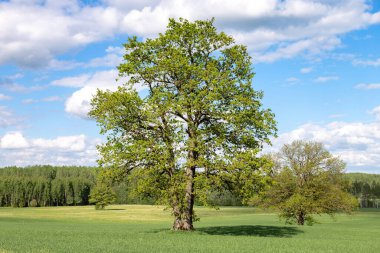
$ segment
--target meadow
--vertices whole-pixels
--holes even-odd
[[[0,252],[380,252],[380,212],[374,209],[369,209],[357,212],[353,215],[338,215],[336,221],[324,216],[317,217],[321,224],[301,227],[293,225],[285,225],[275,213],[269,213],[258,209],[245,207],[224,207],[219,210],[200,207],[195,209],[201,220],[195,224],[197,230],[193,232],[174,232],[170,230],[172,220],[168,211],[164,211],[162,207],[141,205],[113,205],[104,210],[94,210],[93,206],[69,207],[11,208],[0,208]]]

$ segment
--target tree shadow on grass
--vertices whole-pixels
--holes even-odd
[[[211,235],[234,236],[246,236],[269,237],[276,237],[289,238],[298,234],[303,233],[303,231],[295,227],[279,226],[272,226],[250,225],[241,225],[239,226],[224,226],[206,227],[196,228],[195,233],[206,235]],[[175,231],[168,229],[156,229],[149,232],[152,233],[170,233],[174,234],[179,233],[190,233],[187,231]]]
[[[119,208],[107,208],[105,209],[101,209],[104,211],[118,211],[125,210],[127,209]]]
[[[249,236],[270,237],[291,237],[300,233],[304,232],[295,227],[275,226],[248,225],[242,225],[240,226],[223,226],[207,227],[199,228],[196,230],[204,234],[215,235],[238,236]]]

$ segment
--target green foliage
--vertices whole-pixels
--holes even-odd
[[[38,205],[38,203],[36,199],[32,199],[29,203],[29,207],[37,207]]]
[[[107,142],[99,147],[101,157],[99,164],[104,170],[104,174],[115,181],[122,180],[128,173],[136,191],[140,194],[155,198],[157,202],[171,207],[175,220],[174,229],[192,230],[194,217],[193,206],[196,198],[207,206],[210,192],[214,190],[229,190],[246,199],[266,183],[265,161],[257,157],[257,153],[276,131],[273,112],[262,108],[263,93],[252,88],[252,79],[254,75],[251,66],[251,59],[245,46],[236,44],[233,38],[222,32],[217,32],[212,20],[190,22],[183,19],[177,21],[170,19],[166,32],[153,39],[140,41],[135,37],[130,38],[124,46],[126,51],[123,63],[118,67],[120,76],[127,76],[130,80],[115,92],[99,90],[91,102],[92,108],[89,115],[98,121],[102,134],[107,134]],[[135,88],[138,85],[148,90],[146,96],[140,97]]]
[[[206,202],[208,203],[208,206],[213,206],[217,207],[220,206],[241,206],[243,205],[241,197],[240,197],[233,193],[227,190],[220,190],[216,191],[216,190],[210,192],[207,197],[208,198]],[[198,200],[196,200],[196,204],[201,205],[201,202]]]
[[[87,205],[89,196],[90,190],[95,181],[95,169],[84,167],[67,167],[37,166],[25,167],[27,168],[9,167],[0,169],[0,206],[25,207],[34,205],[36,200],[36,206],[50,206],[73,205]]]
[[[373,182],[380,183],[380,174],[376,174],[358,173],[346,173],[344,177],[351,183],[356,181],[360,182],[367,183],[371,184]]]
[[[350,213],[358,204],[355,198],[346,192],[347,186],[343,178],[343,173],[345,165],[342,161],[337,158],[332,156],[320,143],[300,141],[296,141],[283,147],[280,153],[273,157],[278,159],[272,163],[277,166],[273,176],[273,185],[266,190],[259,199],[252,199],[252,203],[260,204],[266,207],[274,207],[280,210],[280,217],[285,218],[288,223],[297,222],[300,226],[306,222],[309,225],[315,222],[312,214],[328,214],[331,216],[338,212],[343,212]]]
[[[99,182],[92,190],[90,196],[90,203],[95,204],[95,209],[103,209],[107,206],[115,202],[116,199],[116,195],[111,187],[105,183]]]
[[[350,185],[349,189],[350,193],[359,199],[360,207],[363,208],[368,208],[373,207],[380,208],[380,175],[376,174],[354,173],[345,173],[345,178],[349,181]]]

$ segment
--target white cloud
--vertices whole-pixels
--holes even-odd
[[[0,88],[2,88],[12,92],[19,92],[24,93],[31,92],[39,90],[42,90],[46,88],[46,86],[39,85],[27,86],[21,85],[17,83],[14,82],[14,78],[13,80],[11,75],[10,77],[0,77]]]
[[[86,45],[90,43],[98,41],[114,35],[118,28],[118,24],[120,19],[120,14],[116,8],[95,6],[93,7],[83,5],[76,1],[63,1],[60,5],[58,1],[38,1],[38,3],[29,1],[22,2],[18,1],[0,2],[0,16],[2,17],[0,21],[0,50],[2,53],[0,56],[0,64],[7,63],[12,63],[21,66],[33,68],[46,66],[53,60],[55,56],[66,52],[71,49]]]
[[[31,104],[39,102],[37,101],[39,100],[29,98],[27,99],[22,100],[22,103],[25,104]]]
[[[339,35],[371,25],[379,22],[379,13],[369,13],[370,6],[363,0],[313,1],[309,0],[283,1],[278,0],[260,1],[248,1],[242,0],[232,1],[206,1],[202,0],[190,1],[166,0],[156,5],[129,12],[124,18],[124,30],[130,33],[134,33],[144,37],[151,36],[165,30],[166,20],[170,17],[184,17],[192,20],[215,17],[217,26],[231,34],[241,43],[248,44],[257,62],[270,62],[285,58],[290,58],[304,53],[313,54],[333,49],[340,44]]]
[[[377,107],[371,110],[371,114],[373,114],[375,116],[376,120],[380,122],[380,106]]]
[[[14,116],[12,112],[5,106],[0,106],[0,128],[3,128],[16,125],[18,123],[21,121],[19,117]]]
[[[96,93],[97,89],[115,91],[118,87],[124,83],[129,79],[126,77],[119,77],[117,70],[109,70],[107,71],[99,71],[92,74],[86,75],[86,78],[80,78],[84,76],[83,75],[61,79],[53,82],[55,85],[59,84],[63,86],[68,86],[73,85],[78,83],[74,82],[71,82],[71,80],[82,79],[80,84],[77,85],[83,88],[76,91],[66,100],[65,105],[65,111],[71,114],[84,119],[88,119],[88,113],[90,109],[90,103],[92,98]],[[141,91],[146,88],[140,85],[136,85],[135,87],[137,91]],[[66,83],[65,80],[70,80]]]
[[[62,98],[58,96],[49,96],[51,97],[46,97],[41,99],[42,101],[47,102],[57,102],[62,100]]]
[[[144,37],[156,36],[158,32],[163,32],[170,17],[183,17],[191,20],[215,17],[218,28],[224,30],[235,37],[239,43],[247,44],[257,61],[273,61],[285,58],[289,58],[304,54],[314,54],[319,52],[336,48],[340,43],[339,36],[349,32],[380,23],[380,12],[372,13],[370,3],[365,0],[337,0],[333,1],[315,0],[278,0],[256,1],[243,0],[229,1],[194,0],[195,1],[175,0],[136,1],[103,0],[101,5],[86,5],[75,0],[68,1],[20,1],[0,2],[0,29],[0,64],[11,63],[28,67],[55,66],[59,68],[66,66],[55,59],[56,56],[77,48],[120,34],[138,35]],[[109,63],[118,61],[118,57],[114,55],[106,59]],[[101,64],[96,59],[92,64]],[[73,63],[68,66],[74,67]],[[379,64],[376,62],[368,64]]]
[[[124,48],[118,47],[109,47],[106,49],[106,53],[107,53],[104,57],[100,57],[92,59],[89,63],[84,66],[89,67],[98,67],[100,66],[113,67],[117,66],[122,63],[123,57],[122,57],[125,52],[124,53]]]
[[[273,62],[282,59],[289,59],[301,54],[315,55],[323,51],[328,51],[332,50],[341,43],[337,37],[333,36],[331,37],[315,37],[307,39],[299,40],[292,42],[288,43],[285,45],[282,43],[274,50],[268,52],[266,51],[253,52],[254,56],[254,60],[257,62]]]
[[[318,78],[314,79],[314,82],[325,82],[339,80],[339,77],[337,76],[319,76],[321,77],[316,77]]]
[[[309,73],[313,71],[313,68],[311,67],[304,67],[306,68],[301,68],[300,71],[300,73],[305,74]]]
[[[294,77],[290,77],[286,79],[286,82],[293,83],[299,82],[300,80],[298,78]]]
[[[54,80],[51,84],[54,86],[74,87],[84,87],[90,78],[92,76],[88,74],[85,74],[81,75],[72,77],[68,77],[56,80]]]
[[[47,97],[40,99],[34,99],[30,98],[22,100],[22,103],[25,104],[30,104],[37,103],[41,101],[42,102],[57,102],[62,100],[62,98],[58,96],[49,96],[51,97]]]
[[[87,86],[73,93],[66,101],[65,106],[65,110],[66,112],[79,117],[82,118],[87,119],[88,117],[88,112],[90,111],[91,107],[90,103],[92,98],[95,94],[97,89],[96,87]]]
[[[341,118],[345,116],[345,114],[330,114],[332,115],[327,116],[332,119]]]
[[[10,80],[14,80],[19,79],[25,76],[23,75],[25,74],[19,73],[15,73],[17,74],[10,75],[6,77],[10,79]]]
[[[9,132],[0,138],[0,166],[7,166],[12,165],[23,166],[40,164],[63,165],[95,165],[98,154],[95,146],[100,143],[100,139],[90,139],[84,135],[62,136],[51,139],[41,139],[43,138],[31,139],[25,138],[21,132]]]
[[[356,166],[367,166],[369,170],[372,166],[378,168],[380,164],[380,125],[377,123],[368,123],[370,124],[358,123],[334,122],[326,125],[312,124],[305,124],[290,132],[281,134],[278,139],[274,140],[274,146],[271,150],[277,150],[284,144],[300,139],[307,140],[311,140],[323,143],[334,155],[338,155],[347,163],[349,167]]]
[[[117,70],[109,70],[107,71],[99,71],[92,74],[88,74],[65,78],[58,80],[52,82],[53,85],[57,85],[71,87],[80,87],[82,88],[76,91],[66,100],[65,105],[65,111],[71,114],[85,119],[88,118],[88,113],[90,109],[90,102],[92,98],[95,94],[98,89],[115,91],[119,85],[123,84],[128,78],[119,78]],[[136,86],[137,91],[142,90],[142,87]]]
[[[0,101],[5,100],[10,100],[12,97],[5,95],[1,93],[0,94]]]
[[[136,9],[141,9],[145,7],[157,5],[160,1],[161,0],[127,0],[129,1],[123,0],[101,0],[107,5],[112,6],[118,9],[126,11],[130,11]]]
[[[24,138],[22,134],[18,132],[10,132],[3,136],[0,140],[0,148],[5,149],[17,149],[30,147],[28,141]]]
[[[48,68],[56,70],[70,70],[76,68],[85,68],[108,67],[113,67],[117,66],[121,63],[123,59],[123,55],[125,52],[123,47],[117,47],[109,46],[105,51],[105,55],[101,57],[97,57],[92,59],[87,62],[70,61],[56,60],[54,59],[49,62]],[[66,83],[66,86],[78,87],[78,83],[85,81],[88,75],[82,75],[84,76],[79,76],[72,80],[68,79],[58,80],[56,84],[55,83],[52,85],[62,86],[61,82],[62,83]]]
[[[57,86],[57,82],[58,83],[65,86],[76,85],[81,88],[73,93],[65,102],[65,111],[76,116],[83,118],[88,118],[88,113],[90,109],[90,102],[92,98],[95,94],[97,89],[108,90],[117,90],[117,84],[116,79],[118,76],[118,72],[115,70],[110,70],[108,71],[101,71],[91,74],[82,75],[75,77],[70,77],[63,80],[54,81]],[[70,81],[80,79],[80,82],[71,82]],[[65,80],[70,80],[69,82],[65,82]]]
[[[31,145],[36,148],[47,149],[59,149],[65,151],[84,151],[86,146],[85,141],[85,136],[83,135],[79,135],[75,136],[70,136],[58,137],[54,139],[43,139],[41,138],[35,139],[31,141]]]
[[[361,83],[359,84],[358,84],[354,87],[358,89],[371,90],[376,89],[380,89],[380,83]]]
[[[364,66],[371,66],[376,67],[380,66],[380,58],[379,58],[375,60],[361,60],[357,59],[353,60],[353,64],[355,65]]]
[[[81,62],[74,61],[68,60],[59,60],[53,59],[49,61],[46,66],[42,66],[46,69],[57,70],[69,70],[77,68],[84,66],[85,65]]]
[[[374,170],[380,171],[380,106],[375,108],[371,111],[375,116],[377,121],[367,123],[353,122],[353,123],[338,121],[326,124],[317,124],[311,123],[302,125],[291,131],[280,134],[278,138],[273,140],[273,146],[266,148],[266,152],[276,152],[285,144],[289,143],[295,140],[311,140],[323,143],[327,149],[335,155],[339,156],[342,160],[346,162],[349,170],[359,171],[375,172]]]

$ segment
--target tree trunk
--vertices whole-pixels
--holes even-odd
[[[182,222],[182,230],[190,231],[194,230],[193,224],[194,216],[194,197],[195,199],[194,190],[194,182],[196,166],[196,163],[198,159],[198,152],[196,151],[197,145],[195,131],[194,127],[189,127],[188,131],[189,135],[188,155],[187,160],[186,176],[187,178],[185,192],[185,207],[183,211]]]
[[[181,218],[181,217],[176,216],[173,224],[172,229],[173,230],[177,231],[178,230],[183,230],[183,222]]]
[[[174,195],[173,197],[174,199],[172,203],[173,216],[175,217],[172,228],[172,230],[183,230],[183,226],[182,215],[179,205],[179,201],[177,197]]]
[[[185,196],[186,206],[184,211],[183,224],[183,230],[190,230],[190,231],[194,229],[193,226],[194,210],[193,212],[194,202],[194,186],[195,166],[190,166],[192,167],[188,168],[186,173],[187,175],[187,179],[186,192]]]
[[[297,216],[297,224],[300,225],[304,225],[305,218],[305,214],[302,212],[300,212]]]

